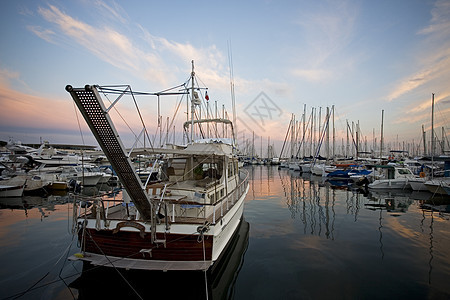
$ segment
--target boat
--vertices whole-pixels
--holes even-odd
[[[25,177],[21,176],[13,176],[15,177],[7,178],[1,178],[0,183],[0,197],[4,198],[7,197],[20,197],[23,195],[26,185],[27,180]]]
[[[62,166],[58,167],[51,173],[48,174],[57,174],[60,179],[67,182],[74,180],[78,182],[84,186],[93,186],[97,185],[102,177],[103,179],[104,173],[100,172],[91,171],[88,167],[80,165],[74,166]]]
[[[448,186],[443,186],[443,188],[446,192],[449,197],[450,195],[450,185],[446,185]]]
[[[414,177],[416,178],[412,178],[408,181],[412,190],[415,191],[428,191],[427,187],[425,186],[425,182],[429,180],[425,177]]]
[[[411,170],[405,167],[401,167],[390,165],[378,165],[374,167],[378,171],[378,175],[374,174],[375,180],[367,186],[370,189],[409,189],[410,187],[409,183],[408,183],[410,179],[414,179],[415,177]]]
[[[1,198],[12,197],[21,197],[23,194],[24,189],[25,185],[4,185],[0,184],[0,196]]]
[[[124,188],[121,198],[96,197],[88,200],[81,198],[74,210],[77,214],[76,230],[82,251],[70,259],[88,262],[94,265],[128,269],[157,270],[208,270],[221,256],[235,234],[243,218],[244,199],[248,191],[248,172],[239,169],[233,125],[230,120],[221,118],[205,119],[194,119],[196,108],[201,102],[194,86],[194,66],[192,61],[191,88],[187,83],[183,94],[189,95],[191,104],[191,120],[184,123],[185,133],[190,127],[190,137],[187,145],[176,149],[158,149],[154,148],[134,149],[133,154],[165,155],[166,159],[162,168],[164,175],[160,182],[142,183],[121,140],[109,115],[100,94],[109,89],[98,86],[87,86],[79,88],[66,87],[93,133]],[[193,127],[208,124],[230,125],[233,138],[213,137],[194,139]],[[122,94],[132,94],[131,89],[127,86]]]
[[[249,232],[249,223],[244,220],[239,226],[237,233],[225,251],[223,257],[205,274],[202,272],[170,272],[148,271],[133,270],[129,272],[122,272],[118,273],[115,269],[106,267],[93,267],[84,263],[81,276],[69,284],[70,288],[77,289],[80,296],[88,295],[88,299],[131,299],[129,298],[149,299],[162,298],[167,297],[169,290],[171,299],[223,299],[226,295],[232,297],[235,284],[243,263],[248,244]],[[148,283],[150,282],[159,288],[154,289],[148,289]],[[108,289],[99,289],[98,286],[108,286]],[[127,282],[133,282],[133,287],[127,286]],[[174,282],[176,282],[177,288],[173,289]],[[199,284],[199,282],[204,282],[204,284]],[[113,286],[110,282],[114,282]]]
[[[429,180],[427,180],[424,184],[428,191],[434,194],[447,195],[446,187],[450,187],[450,177],[439,177]]]

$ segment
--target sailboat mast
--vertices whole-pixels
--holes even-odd
[[[326,112],[327,121],[326,126],[326,149],[327,163],[328,163],[330,156],[330,146],[329,144],[330,140],[329,131],[329,127],[330,111],[328,106],[327,105]]]
[[[434,93],[432,93],[432,107],[431,124],[431,156],[433,157],[435,153],[435,141],[434,124]]]
[[[384,143],[383,136],[383,128],[384,114],[384,110],[382,110],[382,114],[381,127],[381,131],[380,148],[380,164],[381,164],[383,149],[383,141]]]
[[[434,179],[434,163],[435,145],[434,126],[434,93],[432,93],[432,108],[431,127],[431,159],[432,163],[431,178]]]
[[[423,141],[423,155],[426,156],[427,154],[427,149],[426,145],[427,141],[426,138],[426,134],[423,123],[422,125],[422,129]]]
[[[336,139],[335,122],[335,107],[336,106],[332,105],[332,126],[333,124],[332,131],[332,156],[334,160],[336,155],[335,151],[335,147],[336,147],[335,143]]]
[[[190,140],[191,144],[193,141],[194,123],[195,108],[194,99],[194,78],[195,74],[194,69],[194,60],[192,60],[191,63],[192,63],[191,80],[191,125]]]

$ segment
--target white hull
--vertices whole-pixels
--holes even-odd
[[[14,186],[0,185],[0,197],[21,197],[23,194],[24,189],[24,185],[22,186]]]
[[[94,186],[98,184],[100,179],[103,177],[101,174],[97,174],[99,175],[81,175],[70,177],[68,177],[68,180],[73,179],[78,181],[81,182],[81,185],[88,186]]]
[[[299,164],[296,162],[291,162],[293,163],[289,163],[289,168],[290,170],[299,171],[301,170]]]
[[[431,193],[436,194],[447,195],[447,191],[443,188],[446,187],[448,188],[450,185],[450,178],[440,178],[442,179],[437,179],[426,181],[425,184],[426,187]]]
[[[373,189],[406,189],[410,188],[410,186],[407,178],[400,178],[398,179],[386,179],[376,180],[372,183],[368,185],[368,188]]]
[[[311,164],[307,163],[309,164],[303,164],[301,165],[301,169],[303,173],[311,173]]]
[[[244,203],[244,200],[249,188],[248,184],[245,192],[234,206],[226,215],[225,222],[228,217],[229,219],[228,223],[223,222],[223,225],[215,224],[212,229],[213,230],[212,234],[214,239],[213,245],[213,249],[212,264],[218,259],[220,255],[226,247],[239,225],[242,219]]]
[[[426,179],[424,178],[415,178],[417,179],[413,179],[409,180],[409,184],[410,184],[412,190],[415,191],[426,191],[428,190],[426,186],[425,185]]]
[[[88,252],[82,257],[71,257],[71,260],[79,260],[87,261],[95,265],[132,269],[155,270],[206,270],[217,261],[236,231],[242,219],[243,214],[244,200],[250,186],[246,185],[244,192],[237,201],[225,215],[219,220],[215,224],[211,224],[208,231],[204,235],[204,239],[213,238],[212,255],[211,260],[201,260],[187,261],[171,260],[152,260],[125,258],[107,255],[106,256]],[[179,223],[172,223],[168,231],[166,226],[163,222],[156,226],[156,234],[170,234],[180,236],[192,236],[193,234],[200,239],[200,233],[198,233],[199,224]],[[110,220],[107,228],[103,220],[87,219],[87,223],[86,228],[96,229],[103,231],[111,231],[112,228],[117,228],[124,220]],[[151,235],[151,226],[148,222],[134,221],[134,223],[140,224],[144,229],[145,235]],[[125,227],[120,231],[139,232],[139,230],[133,227]],[[216,205],[215,209],[218,219],[220,214],[220,205]],[[79,218],[78,222],[84,222],[85,218]],[[166,247],[161,245],[157,247]],[[142,253],[151,253],[145,251]]]

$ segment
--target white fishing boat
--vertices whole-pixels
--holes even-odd
[[[89,200],[90,208],[85,210],[86,202],[80,202],[74,212],[83,212],[77,216],[77,232],[82,252],[72,257],[97,265],[131,269],[162,270],[206,270],[219,259],[234,235],[242,219],[245,197],[248,191],[247,173],[239,170],[232,122],[227,119],[218,118],[210,119],[195,119],[195,111],[201,102],[194,86],[194,71],[192,63],[191,86],[182,93],[189,94],[191,102],[191,120],[184,124],[185,131],[190,127],[191,138],[188,145],[175,149],[133,149],[132,154],[164,154],[169,157],[162,168],[165,175],[161,182],[143,184],[131,163],[130,154],[126,152],[99,93],[102,88],[98,86],[88,86],[81,88],[66,87],[77,105],[124,187],[123,197],[119,202],[110,198],[93,198]],[[217,123],[231,127],[234,138],[212,137],[194,140],[193,127]],[[122,94],[131,93],[131,88],[126,87]]]
[[[389,165],[381,165],[375,167],[377,171],[374,175],[374,181],[368,185],[369,189],[409,189],[410,187],[409,183],[408,183],[410,179],[414,179],[415,175],[411,171],[411,170],[405,167],[400,167]]]

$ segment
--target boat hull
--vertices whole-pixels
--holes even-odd
[[[244,200],[249,188],[247,184],[245,191],[239,199],[223,217],[214,224],[210,224],[204,234],[198,233],[204,225],[198,224],[191,224],[173,223],[168,231],[163,224],[157,225],[156,242],[152,243],[150,226],[144,222],[112,221],[108,229],[96,230],[95,225],[95,220],[88,222],[84,231],[80,229],[78,237],[82,245],[83,254],[70,258],[73,260],[78,259],[89,262],[94,265],[115,267],[129,269],[160,270],[206,270],[218,259],[233,237],[242,220]],[[85,219],[79,219],[77,223],[82,224]]]
[[[0,197],[20,197],[23,195],[24,189],[24,185],[20,186],[9,186],[1,185],[0,188]]]
[[[428,190],[426,186],[425,185],[425,181],[427,180],[421,178],[409,180],[410,185],[412,190],[415,191],[426,191]]]
[[[368,185],[369,189],[406,189],[410,188],[410,186],[407,179],[403,179],[392,179],[377,180],[372,183]]]

